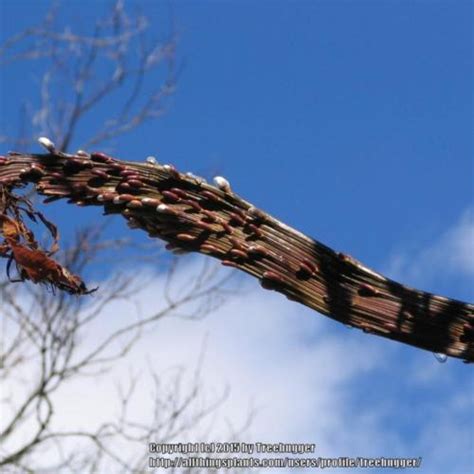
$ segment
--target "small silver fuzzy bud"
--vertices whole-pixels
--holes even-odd
[[[170,208],[165,204],[159,204],[156,209],[156,211],[162,213],[166,213],[168,212]]]
[[[214,184],[221,190],[227,193],[231,193],[231,189],[230,184],[228,180],[221,176],[217,176],[213,178]]]
[[[42,146],[48,151],[52,153],[55,151],[55,145],[49,138],[45,137],[42,137],[38,138],[38,143]]]

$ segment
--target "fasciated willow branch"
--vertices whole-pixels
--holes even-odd
[[[289,299],[303,304],[344,324],[358,328],[366,332],[421,348],[474,362],[474,305],[410,288],[387,278],[365,266],[350,256],[335,251],[275,219],[232,192],[226,180],[216,179],[216,186],[209,185],[202,179],[193,175],[180,173],[172,165],[161,165],[151,160],[144,163],[122,161],[100,153],[65,154],[56,150],[50,141],[42,141],[50,153],[44,154],[11,153],[0,159],[0,187],[9,190],[30,182],[50,201],[64,198],[79,206],[102,206],[106,214],[120,214],[127,220],[129,227],[142,229],[152,236],[166,241],[168,250],[198,252],[219,259],[223,265],[239,269],[257,278],[264,288],[281,292]]]

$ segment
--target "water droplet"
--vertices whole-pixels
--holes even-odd
[[[146,162],[150,164],[155,165],[157,164],[157,161],[155,157],[153,156],[149,156],[146,158]]]
[[[434,357],[436,358],[438,362],[443,363],[445,363],[447,360],[447,355],[440,353],[433,353]]]

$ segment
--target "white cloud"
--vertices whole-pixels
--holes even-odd
[[[392,277],[398,279],[408,280],[415,284],[433,280],[439,277],[449,277],[455,274],[463,275],[471,279],[474,275],[474,209],[470,208],[465,211],[454,226],[446,231],[427,246],[416,251],[401,251],[392,257],[386,272]]]

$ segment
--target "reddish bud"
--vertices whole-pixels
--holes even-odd
[[[194,242],[196,239],[196,237],[190,234],[185,233],[181,233],[176,235],[176,238],[179,240],[187,242]]]
[[[247,253],[244,251],[237,249],[234,248],[229,251],[229,253],[233,258],[240,259],[247,259],[248,257]]]
[[[207,253],[213,253],[218,254],[222,253],[218,248],[211,244],[210,244],[205,243],[200,245],[200,250]]]
[[[105,163],[109,163],[113,161],[113,158],[109,156],[104,153],[100,152],[93,152],[91,155],[91,160],[97,162]]]
[[[180,197],[175,193],[171,191],[170,191],[165,190],[161,192],[164,198],[165,198],[169,201],[173,202],[177,202],[180,201]]]

